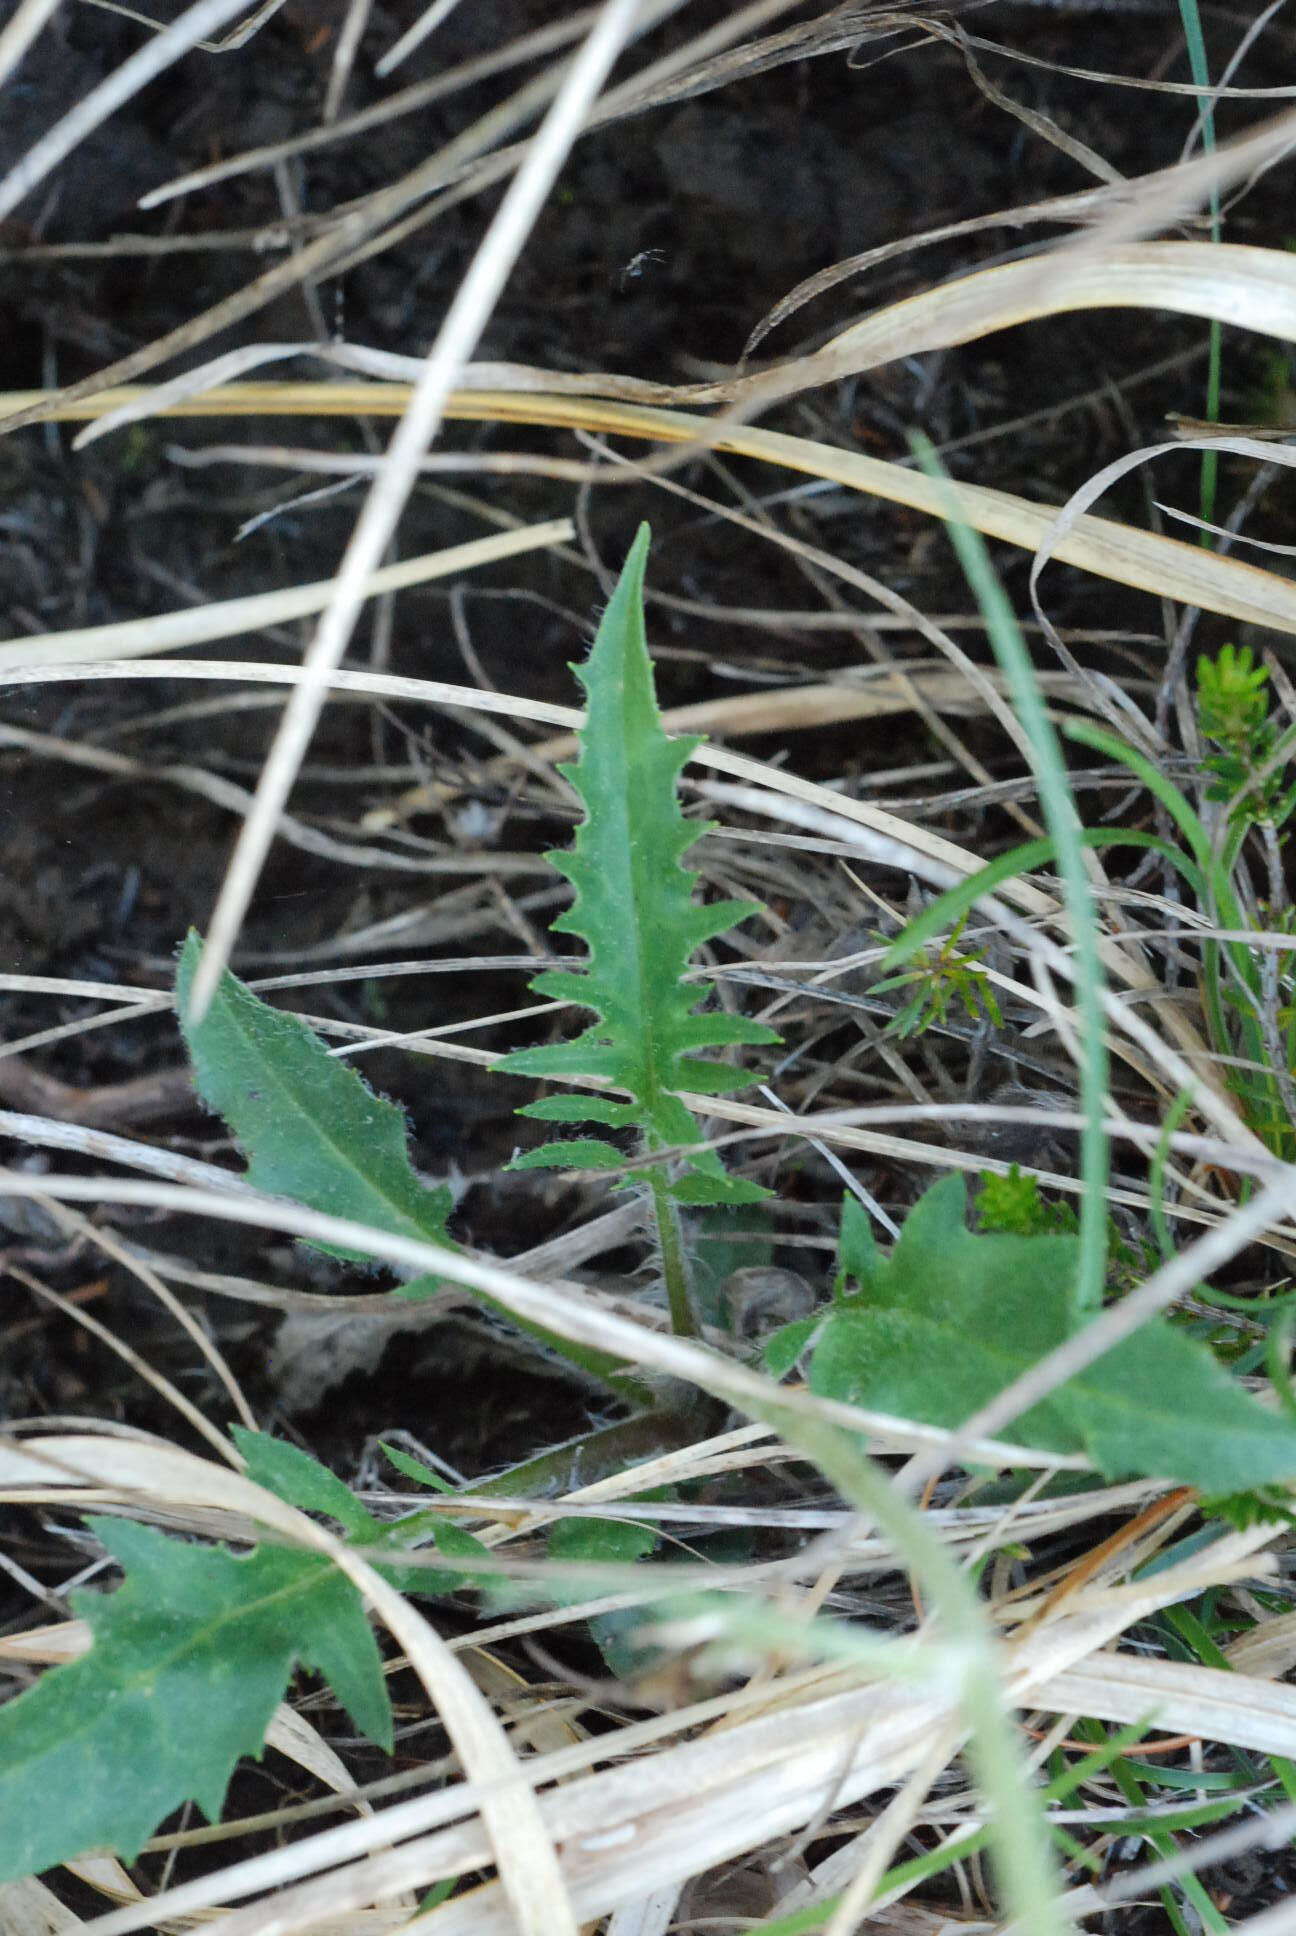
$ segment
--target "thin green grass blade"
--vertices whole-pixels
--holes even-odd
[[[1062,753],[1048,715],[1019,625],[991,563],[983,538],[959,519],[952,502],[946,524],[957,555],[983,615],[992,648],[1007,681],[1012,703],[1027,735],[1046,826],[1057,844],[1057,863],[1071,927],[1080,1056],[1080,1101],[1085,1124],[1081,1139],[1080,1254],[1072,1306],[1073,1329],[1100,1310],[1105,1286],[1108,1227],[1106,1192],[1109,1174],[1109,1141],[1104,1127],[1110,1079],[1101,1000],[1105,979],[1098,938],[1097,912],[1083,857],[1082,833]],[[944,477],[931,444],[920,439],[916,452],[929,477]]]
[[[1110,757],[1133,772],[1161,804],[1187,841],[1202,879],[1201,903],[1222,927],[1239,933],[1249,925],[1232,883],[1231,869],[1238,850],[1231,840],[1223,853],[1217,853],[1201,820],[1185,795],[1150,760],[1125,742],[1090,721],[1069,720],[1064,728],[1067,737]],[[1251,951],[1243,943],[1224,943],[1203,942],[1203,987],[1212,1043],[1220,1053],[1231,1053],[1234,1038],[1221,975],[1221,959],[1227,961],[1242,999],[1232,1006],[1241,1035],[1242,1053],[1252,1062],[1263,1066],[1267,1060],[1264,1036],[1252,1006],[1261,1000],[1261,980]],[[1232,1085],[1251,1113],[1264,1120],[1266,1108],[1277,1108],[1276,1087],[1264,1078],[1239,1073]]]
[[[908,923],[883,956],[879,965],[884,971],[904,964],[947,929],[956,926],[972,907],[1006,881],[1054,863],[1057,855],[1057,841],[1047,836],[1019,844],[943,892]],[[1187,882],[1204,898],[1204,883],[1199,869],[1181,852],[1156,835],[1139,830],[1107,829],[1080,829],[1083,847],[1097,851],[1124,846],[1155,850],[1176,868]]]

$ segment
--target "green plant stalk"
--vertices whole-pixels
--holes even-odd
[[[1233,829],[1222,853],[1216,853],[1203,823],[1181,790],[1166,778],[1153,763],[1126,742],[1089,720],[1068,720],[1063,729],[1068,737],[1123,764],[1136,775],[1166,810],[1188,842],[1206,888],[1210,910],[1222,926],[1238,930],[1245,927],[1244,915],[1232,889],[1231,870],[1237,859],[1246,830]],[[1225,944],[1235,971],[1248,987],[1258,993],[1259,985],[1250,954],[1242,944]]]
[[[677,1337],[693,1337],[698,1334],[681,1219],[678,1207],[670,1195],[660,1167],[654,1167],[649,1174],[649,1189],[654,1211],[664,1283],[666,1288],[672,1331]]]
[[[1178,0],[1192,79],[1199,89],[1198,104],[1204,154],[1215,151],[1215,122],[1207,57],[1197,0]],[[1205,419],[1218,424],[1222,375],[1222,327],[1217,319],[1209,324]],[[1209,450],[1202,453],[1199,497],[1200,515],[1207,523],[1214,520],[1217,487],[1218,453]],[[1222,236],[1221,206],[1218,182],[1212,181],[1209,194],[1210,237],[1217,244]],[[1213,547],[1213,535],[1205,530],[1199,536],[1203,547]]]
[[[1149,1206],[1151,1222],[1163,1263],[1168,1261],[1176,1252],[1164,1206],[1164,1179],[1173,1136],[1188,1112],[1192,1099],[1189,1091],[1182,1090],[1174,1097],[1161,1128],[1149,1171]]]
[[[1232,887],[1231,870],[1241,849],[1235,828],[1222,853],[1216,853],[1200,817],[1182,792],[1139,751],[1091,721],[1071,719],[1063,727],[1067,737],[1128,767],[1162,805],[1186,840],[1204,882],[1206,907],[1223,928],[1244,931],[1246,920]],[[1232,1053],[1232,1041],[1223,994],[1221,963],[1225,958],[1249,998],[1260,999],[1260,981],[1252,955],[1243,943],[1203,942],[1203,991],[1212,1045],[1220,1054]],[[1259,1023],[1246,1011],[1241,1016],[1244,1052],[1250,1060],[1262,1066],[1266,1057]],[[1252,1078],[1247,1077],[1240,1092],[1251,1107],[1258,1101]],[[1268,1094],[1273,1095],[1274,1084],[1267,1083]]]
[[[1080,1056],[1080,1100],[1084,1123],[1081,1139],[1081,1198],[1077,1270],[1070,1303],[1070,1324],[1077,1329],[1102,1308],[1109,1236],[1106,1200],[1110,1162],[1109,1141],[1105,1126],[1109,1085],[1109,1063],[1103,1020],[1104,972],[1098,938],[1097,914],[1083,855],[1082,833],[1059,742],[1050,721],[1019,625],[993,568],[983,539],[959,518],[953,503],[945,521],[957,556],[980,607],[994,654],[1007,680],[1012,702],[1028,738],[1046,826],[1057,844],[1058,868],[1071,927]],[[925,472],[934,479],[945,478],[930,442],[915,438],[914,447]]]

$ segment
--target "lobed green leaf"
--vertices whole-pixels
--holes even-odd
[[[125,1583],[110,1595],[85,1590],[72,1596],[74,1611],[92,1627],[93,1645],[81,1659],[47,1670],[33,1687],[0,1708],[0,1880],[33,1874],[94,1848],[109,1848],[130,1861],[159,1822],[183,1803],[193,1800],[212,1822],[219,1818],[233,1766],[242,1755],[258,1753],[296,1664],[321,1671],[361,1730],[390,1752],[393,1731],[380,1656],[356,1588],[322,1555],[266,1546],[241,1559],[222,1548],[189,1544],[129,1522],[96,1518],[91,1527],[125,1569]]]
[[[925,1423],[955,1428],[1068,1337],[1068,1289],[1076,1271],[1077,1240],[1069,1235],[977,1234],[966,1228],[964,1180],[954,1175],[933,1186],[913,1208],[890,1255],[855,1249],[848,1273],[862,1285],[822,1314],[808,1380],[812,1391]],[[1262,1406],[1219,1364],[1209,1348],[1156,1318],[1015,1421],[1011,1437],[1033,1448],[1088,1455],[1108,1478],[1144,1475],[1176,1480],[1209,1494],[1244,1492],[1296,1476],[1296,1424]],[[802,1322],[772,1340],[765,1362],[786,1369],[810,1338]]]
[[[579,761],[562,769],[580,796],[585,811],[571,850],[548,856],[575,888],[573,904],[552,926],[585,940],[587,953],[580,967],[546,971],[531,984],[533,992],[590,1008],[598,1019],[573,1040],[514,1053],[495,1065],[501,1072],[547,1078],[596,1077],[629,1093],[629,1106],[574,1098],[550,1099],[530,1112],[552,1120],[638,1127],[650,1150],[697,1142],[697,1128],[677,1092],[725,1093],[746,1080],[737,1068],[701,1058],[697,1051],[741,1044],[767,1044],[779,1038],[765,1025],[719,1012],[696,1012],[711,992],[708,984],[684,979],[696,949],[757,911],[755,904],[731,899],[703,906],[693,900],[699,877],[680,862],[708,826],[687,820],[678,805],[677,778],[699,740],[666,737],[657,707],[643,616],[643,583],[650,534],[641,526],[584,667],[574,668],[589,701]],[[570,1147],[570,1166],[589,1163],[586,1143]],[[558,1144],[518,1160],[552,1162]],[[689,1156],[690,1167],[715,1177],[724,1171]],[[715,1185],[696,1200],[721,1201]]]

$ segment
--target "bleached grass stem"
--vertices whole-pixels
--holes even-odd
[[[0,86],[4,83],[59,5],[61,0],[20,0],[17,10],[0,33]]]
[[[0,1197],[48,1197],[56,1201],[134,1204],[282,1231],[318,1245],[358,1251],[395,1267],[436,1274],[441,1279],[487,1294],[513,1315],[666,1375],[684,1380],[754,1415],[778,1394],[779,1409],[813,1421],[884,1437],[888,1444],[909,1450],[933,1447],[942,1467],[952,1446],[986,1464],[1088,1470],[1083,1458],[981,1440],[971,1448],[950,1432],[805,1393],[780,1393],[770,1380],[697,1343],[648,1329],[580,1294],[575,1287],[550,1281],[534,1283],[506,1265],[312,1210],[262,1193],[188,1188],[171,1183],[84,1176],[32,1175],[0,1170]]]
[[[0,183],[0,221],[7,217],[83,140],[173,62],[246,8],[247,0],[199,0],[168,27],[149,40],[85,96],[22,156]],[[19,23],[17,18],[9,24],[10,33]]]
[[[575,58],[452,303],[389,448],[387,464],[372,485],[341,566],[333,598],[322,619],[265,764],[254,804],[241,832],[215,908],[192,996],[193,1021],[203,1018],[229,956],[274,837],[276,827],[329,690],[328,680],[346,649],[365,596],[365,583],[380,565],[418,473],[418,465],[441,425],[447,400],[482,331],[571,146],[616,57],[635,28],[644,0],[610,0]]]

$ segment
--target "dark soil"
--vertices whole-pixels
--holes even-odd
[[[1088,185],[1082,169],[985,98],[955,48],[934,42],[856,69],[844,55],[792,63],[586,137],[576,150],[492,321],[483,356],[681,381],[734,363],[764,312],[806,275],[891,238]],[[87,140],[0,230],[0,385],[32,388],[82,377],[208,308],[265,266],[245,241],[284,215],[274,175],[260,170],[144,216],[136,198],[178,172],[316,123],[342,0],[290,3],[240,54],[193,54]],[[164,988],[186,928],[205,924],[236,830],[235,817],[165,775],[190,763],[251,788],[277,713],[264,707],[155,719],[216,689],[154,681],[18,687],[1,700],[0,841],[0,971]],[[117,620],[331,575],[357,512],[358,492],[284,510],[240,541],[242,522],[314,483],[244,466],[184,470],[172,448],[283,439],[358,452],[374,441],[361,425],[166,423],[73,451],[70,426],[29,428],[0,441],[0,627],[8,638]],[[893,457],[914,427],[946,446],[956,475],[1054,502],[1126,448],[1161,440],[1165,412],[1202,410],[1204,325],[1134,312],[1056,320],[801,398],[770,422]],[[785,556],[660,493],[606,490],[584,502],[590,557],[613,569],[645,508],[654,522],[653,590],[717,607],[706,620],[657,604],[651,620],[664,705],[859,664],[871,633],[750,629],[725,608],[811,609],[819,596]],[[512,1461],[582,1425],[586,1395],[499,1357],[469,1326],[401,1342],[290,1425],[350,1477],[371,1434],[403,1426],[471,1474]],[[573,703],[569,671],[605,591],[596,574],[540,557],[465,583],[401,595],[389,643],[389,667]],[[419,1166],[472,1178],[456,1226],[466,1241],[508,1256],[580,1219],[586,1201],[565,1184],[525,1193],[489,1181],[520,1138],[514,1083],[390,1052],[366,1063],[369,1079],[408,1108]],[[295,291],[196,351],[198,360],[247,341],[313,340],[318,327],[406,355],[425,349],[494,203],[491,195],[452,208],[407,243],[304,296]],[[280,843],[263,878],[235,965],[248,975],[351,960],[338,938],[439,900],[446,880],[344,865]],[[292,808],[307,823],[339,830],[431,770],[471,792],[484,746],[466,730],[411,710],[328,708]],[[1,1394],[11,1414],[94,1412],[175,1433],[174,1419],[100,1343],[11,1287]],[[996,82],[1131,177],[1175,160],[1190,125],[1190,105],[994,60]],[[884,579],[931,613],[970,604],[945,545],[912,514],[840,492],[804,495],[786,511],[791,528]],[[80,4],[57,13],[0,102],[0,172],[141,43],[139,26]],[[974,24],[1035,57],[1092,70],[1188,78],[1174,26],[1155,16],[1091,15],[995,3]],[[499,97],[496,81],[292,164],[288,187],[305,221],[404,173]],[[36,1222],[4,1233],[50,1284],[78,1298],[220,1418],[224,1401],[194,1373],[191,1350],[124,1275],[54,1241]],[[401,1028],[510,1008],[526,999],[516,970],[299,990],[287,999],[318,1013]],[[1000,229],[907,254],[817,300],[761,347],[783,355],[862,312],[1039,237]],[[180,1060],[172,1019],[150,1016],[33,1049],[24,1064],[79,1091],[136,1079]],[[1065,632],[1122,630],[1132,643],[1085,650],[1122,676],[1160,663],[1163,616],[1152,600],[1050,567],[1049,611]],[[307,1286],[301,1258],[253,1233],[129,1215],[125,1230],[205,1268]],[[798,737],[789,758],[806,775],[855,778],[935,757],[921,727],[884,722]],[[526,0],[460,6],[402,74],[402,85],[482,53],[554,14]],[[480,896],[450,921],[368,949],[359,959],[520,952],[501,897]],[[206,1316],[267,1423],[285,1424],[268,1366],[275,1320],[253,1308],[211,1296]],[[432,485],[417,492],[400,531],[403,556],[480,535],[482,518]],[[221,1161],[234,1159],[218,1124],[176,1093],[172,1112],[123,1131]],[[553,814],[479,788],[501,849],[537,853],[565,837]],[[570,485],[490,477],[465,483],[480,502],[529,520],[571,509]],[[1225,334],[1226,419],[1247,419],[1275,371],[1252,337]],[[0,992],[0,1040],[12,1042],[94,1010],[80,998]],[[1287,244],[1286,178],[1277,171],[1241,204],[1232,239]],[[1122,485],[1102,508],[1143,522],[1146,489],[1192,506],[1195,472],[1178,458]],[[738,463],[694,466],[685,480],[714,495],[781,492],[787,477]],[[1238,1919],[1272,1901],[1291,1878],[1278,1863],[1220,1882]],[[821,927],[822,876],[780,910],[811,951],[838,938]],[[504,428],[451,427],[448,447],[578,449]],[[832,1187],[811,1172],[789,1186],[805,1198],[799,1234],[823,1237]],[[70,763],[27,733],[132,759],[125,775]],[[190,236],[185,253],[95,252],[111,237]],[[295,657],[297,631],[221,646],[223,656]],[[879,1164],[863,1181],[897,1209],[913,1198],[916,1180]],[[655,37],[661,51],[725,13],[700,0]],[[385,46],[421,5],[378,5],[366,48]],[[1238,39],[1238,12],[1222,8],[1212,22],[1213,73]],[[382,94],[362,51],[347,109]],[[352,1272],[318,1261],[316,1288],[367,1288]],[[997,561],[1021,610],[1026,562],[1007,551]],[[1291,514],[1274,502],[1255,528],[1291,542]],[[1005,747],[972,728],[977,751],[1007,772]],[[991,851],[1010,824],[982,814],[976,832]],[[1030,424],[960,450],[961,441],[1023,416]],[[493,1050],[523,1039],[503,1026],[470,1039]],[[1272,52],[1234,78],[1273,83]],[[375,649],[371,615],[353,643],[356,664]],[[36,1543],[16,1557],[40,1576],[50,1557]],[[344,784],[383,761],[401,777]],[[788,1246],[777,1261],[802,1268],[817,1252]],[[518,899],[542,890],[539,878],[505,883]],[[973,823],[949,813],[941,828],[966,839]],[[1221,134],[1255,116],[1223,106]],[[20,1102],[0,1059],[0,1104]],[[1224,504],[1246,483],[1224,466]],[[180,0],[152,0],[150,12],[174,19]],[[897,657],[927,649],[889,635]],[[940,1051],[961,1071],[966,1044]],[[556,902],[529,916],[539,934]]]

